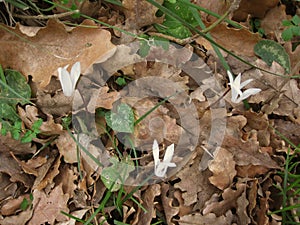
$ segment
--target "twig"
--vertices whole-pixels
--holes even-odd
[[[43,20],[52,19],[56,19],[65,17],[75,14],[73,13],[78,13],[81,11],[77,10],[73,10],[75,11],[70,11],[58,14],[46,15],[35,15],[37,16],[29,15],[25,15],[13,14],[14,17],[25,19],[36,19]]]

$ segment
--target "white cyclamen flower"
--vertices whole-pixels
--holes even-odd
[[[261,90],[262,89],[256,88],[252,88],[248,89],[243,92],[242,91],[241,89],[251,82],[254,79],[249,79],[241,83],[241,73],[239,73],[237,77],[234,80],[233,76],[230,71],[227,71],[227,73],[229,77],[230,82],[229,84],[231,87],[231,92],[232,98],[231,96],[231,101],[235,103],[239,103],[243,100],[247,98],[252,95],[254,95],[260,92]]]
[[[59,79],[63,90],[64,95],[70,97],[68,96],[72,96],[75,90],[76,84],[80,76],[81,70],[80,62],[76,62],[72,67],[70,73],[67,70],[67,69],[69,65],[66,65],[66,66],[62,68],[63,67],[58,68]]]
[[[159,148],[158,144],[156,140],[154,140],[153,147],[154,168],[154,172],[156,176],[160,177],[164,177],[167,171],[168,167],[176,167],[176,165],[175,163],[171,163],[172,157],[173,159],[174,149],[174,144],[171,144],[171,145],[167,147],[163,160],[164,161],[160,161],[159,156]]]

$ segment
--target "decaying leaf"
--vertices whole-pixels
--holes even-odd
[[[199,170],[200,157],[198,155],[190,165],[189,164],[176,175],[179,179],[180,177],[180,182],[175,184],[174,187],[179,189],[183,192],[182,197],[184,200],[184,205],[187,206],[191,205],[196,202],[198,206],[196,207],[202,208],[202,207],[206,201],[210,198],[213,193],[218,192],[217,188],[210,184],[208,178],[208,174]]]
[[[208,164],[209,170],[213,172],[213,176],[210,177],[209,180],[212,184],[222,190],[223,190],[229,186],[232,182],[236,174],[235,165],[235,161],[233,160],[233,156],[230,152],[223,148],[219,148],[216,152],[214,159]]]
[[[143,207],[148,211],[146,212],[142,212],[139,216],[139,218],[138,225],[150,225],[152,218],[155,218],[155,205],[154,198],[159,195],[160,195],[161,191],[160,185],[158,184],[154,184],[150,186],[149,187],[145,192],[142,197],[143,203]]]
[[[164,209],[166,220],[168,225],[174,225],[173,221],[172,223],[172,218],[176,215],[177,215],[179,211],[179,207],[177,207],[173,206],[173,204],[174,198],[169,198],[167,195],[168,191],[170,195],[170,186],[164,183],[162,183],[161,187],[162,191],[161,195],[162,203]]]
[[[33,193],[33,211],[34,211],[33,215],[31,219],[28,223],[29,225],[33,225],[47,223],[54,224],[55,221],[66,221],[67,217],[60,213],[63,211],[67,213],[69,212],[69,210],[67,206],[67,202],[69,198],[68,194],[64,194],[62,190],[62,186],[58,185],[51,191],[49,195],[46,195],[44,191],[34,190]]]
[[[40,29],[35,36],[29,37],[21,32],[18,25],[14,28],[1,26],[4,28],[0,30],[0,45],[2,50],[0,56],[0,62],[4,68],[9,67],[19,71],[27,77],[31,75],[34,82],[38,83],[40,87],[45,87],[50,81],[52,75],[57,75],[57,69],[69,64],[72,65],[77,61],[81,62],[82,73],[95,62],[100,61],[112,55],[115,50],[114,45],[111,44],[110,39],[110,33],[105,30],[92,28],[80,27],[75,28],[70,32],[68,32],[62,23],[57,20],[49,20],[47,27]],[[91,26],[96,26],[96,24],[89,20],[85,20],[82,25]],[[8,42],[12,44],[7,45]]]
[[[137,30],[144,26],[148,25],[152,25],[153,23],[157,23],[163,19],[163,18],[156,17],[157,7],[156,7],[149,3],[145,0],[123,0],[122,4],[125,10],[124,11],[124,15],[125,13],[127,27],[130,29],[137,29]],[[160,3],[158,4],[162,4],[163,0],[160,0],[156,2]]]

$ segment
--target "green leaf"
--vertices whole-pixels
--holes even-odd
[[[43,122],[44,121],[40,118],[34,122],[31,128],[33,131],[33,132],[37,134],[40,133],[40,128]]]
[[[288,41],[292,39],[293,37],[293,31],[291,26],[290,28],[288,28],[282,32],[282,37],[284,41]]]
[[[133,111],[130,106],[124,103],[121,103],[117,108],[117,112],[107,112],[105,115],[106,121],[109,127],[111,127],[114,131],[118,132],[133,133],[134,129],[134,115]]]
[[[20,73],[16,71],[12,70],[5,70],[6,78],[7,85],[22,97],[25,99],[20,99],[20,97],[14,93],[13,93],[6,88],[2,86],[1,87],[1,96],[6,97],[7,103],[13,105],[15,105],[19,103],[24,104],[29,102],[25,100],[29,100],[31,96],[31,89],[26,80],[24,76]]]
[[[294,24],[290,21],[288,20],[283,20],[282,23],[283,26],[290,26]]]
[[[182,23],[172,17],[166,14],[164,22],[161,24],[156,24],[154,25],[157,30],[162,33],[178,38],[182,39],[190,37],[192,34],[189,29],[185,27]],[[193,26],[197,26],[197,22],[194,17],[188,5],[186,5],[184,1],[182,2],[177,2],[173,3],[166,1],[165,0],[164,5],[164,6],[176,14],[183,19],[188,23]]]
[[[281,45],[274,41],[270,40],[260,40],[254,47],[255,54],[262,58],[269,66],[271,66],[273,61],[274,61],[281,65],[286,71],[288,74],[290,71],[290,60],[288,55],[284,48]]]
[[[300,17],[297,15],[295,15],[292,19],[293,24],[297,26],[299,26],[300,24]]]
[[[112,165],[103,169],[101,173],[101,179],[106,187],[110,190],[110,187],[112,192],[117,191],[119,190],[124,182],[129,176],[130,172],[134,171],[134,166],[133,161],[130,160],[130,158],[126,158],[120,162],[117,157],[112,157],[111,156],[110,161]],[[113,187],[110,186],[114,185],[113,186]]]
[[[120,86],[122,86],[126,85],[126,81],[124,77],[118,77],[115,82]]]
[[[20,208],[23,212],[24,211],[28,208],[29,204],[29,201],[25,198],[24,197],[22,202],[21,203]]]
[[[17,113],[16,114],[16,110],[15,107],[12,106],[6,103],[1,103],[1,100],[0,103],[0,119],[4,119],[9,120],[13,122],[19,119],[19,117]]]

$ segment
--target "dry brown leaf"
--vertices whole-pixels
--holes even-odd
[[[8,174],[10,177],[10,181],[13,182],[19,182],[23,183],[26,188],[31,188],[33,183],[33,177],[27,174],[25,174],[21,167],[15,159],[11,156],[0,153],[0,172],[3,173]]]
[[[237,200],[242,194],[246,189],[246,188],[245,184],[237,183],[236,186],[236,190],[233,189],[229,187],[230,188],[225,189],[222,195],[223,200],[219,201],[215,200],[207,204],[203,210],[203,214],[205,215],[211,213],[213,213],[217,215],[217,216],[221,216],[223,215],[229,210],[237,207]]]
[[[77,210],[72,212],[72,213],[69,214],[73,216],[74,216],[74,217],[82,219],[84,215],[85,215],[88,210],[89,209],[80,209],[82,210]],[[55,224],[57,225],[76,225],[78,222],[74,219],[68,218],[69,220],[65,222],[61,222]],[[104,223],[103,225],[105,225]]]
[[[257,0],[242,0],[239,5],[239,8],[235,11],[232,19],[238,21],[245,21],[248,17],[249,13],[252,17],[259,18],[263,18],[268,10],[274,7],[278,4],[279,0],[266,0],[262,2],[263,1]]]
[[[37,101],[36,103],[39,109],[44,113],[48,115],[53,115],[64,116],[70,112],[71,112],[72,108],[72,97],[68,97],[63,94],[63,92],[59,92],[52,96],[51,94],[47,93],[40,89],[38,89],[36,98],[37,96]]]
[[[68,194],[64,194],[62,189],[62,185],[58,185],[51,191],[49,195],[46,195],[44,191],[34,190],[33,193],[33,207],[34,211],[33,215],[31,219],[28,223],[28,225],[34,225],[46,223],[53,225],[55,221],[66,221],[67,217],[60,213],[63,211],[67,213],[69,212],[69,210],[67,206],[67,202],[69,198]]]
[[[242,225],[246,225],[250,224],[251,221],[247,213],[247,207],[249,204],[249,202],[246,197],[246,192],[243,192],[241,196],[237,199],[237,211],[236,211],[239,221],[240,222],[238,224]]]
[[[72,164],[77,162],[78,161],[77,154],[77,145],[76,143],[67,131],[64,131],[63,133],[59,135],[59,136],[55,141],[55,143],[60,153],[64,158],[64,161],[67,163]]]
[[[155,205],[154,198],[159,195],[161,194],[161,188],[159,184],[154,184],[150,186],[149,186],[145,192],[142,196],[143,206],[147,211],[148,212],[142,212],[139,216],[139,220],[137,224],[140,225],[150,225],[151,223],[152,218],[155,218],[156,216],[155,209]]]
[[[6,133],[8,134],[5,136],[0,135],[0,153],[9,155],[10,153],[11,152],[16,155],[32,154],[36,152],[36,146],[32,146],[32,143],[22,143],[19,141],[12,138],[10,133]],[[1,123],[0,125],[0,130],[1,128]]]
[[[292,49],[292,42],[286,42],[284,46],[286,50],[290,57],[291,65],[292,70],[294,70],[294,67],[297,65],[298,68],[295,68],[296,73],[300,73],[300,64],[299,66],[300,58],[300,46],[299,44],[293,52]]]
[[[117,91],[107,92],[109,91],[109,87],[107,86],[103,86],[105,87],[102,87],[99,93],[96,104],[96,108],[100,107],[106,109],[112,109],[113,107],[113,103],[119,99],[120,97],[119,91],[118,93]]]
[[[122,5],[125,9],[124,12],[126,19],[126,25],[129,30],[134,29],[139,30],[141,27],[154,24],[155,23],[161,23],[163,19],[162,17],[156,17],[156,13],[158,9],[158,8],[149,3],[145,0],[123,0]],[[158,0],[157,3],[162,4],[164,0]]]
[[[274,122],[274,128],[281,133],[281,134],[295,145],[298,146],[300,143],[300,124],[289,122],[291,121],[285,121],[281,119],[275,119]]]
[[[270,38],[276,38],[277,40],[281,40],[281,35],[282,33],[285,28],[282,24],[282,21],[288,19],[285,10],[286,9],[285,5],[281,5],[271,9],[267,12],[265,16],[261,21],[260,26],[264,31],[265,35],[266,35]]]
[[[174,193],[174,199],[175,197],[179,204],[178,209],[179,209],[178,213],[178,216],[182,217],[182,216],[190,214],[192,211],[192,206],[185,206],[184,203],[184,199],[183,199],[181,191],[177,190]]]
[[[196,0],[196,4],[210,11],[217,13],[218,15],[222,15],[227,11],[229,6],[226,2],[217,0],[204,1],[200,0]],[[216,20],[217,20],[217,18],[209,15],[207,15],[206,18],[208,21],[212,22]]]
[[[161,185],[161,195],[162,203],[166,220],[168,225],[174,225],[173,221],[172,223],[172,218],[177,215],[179,211],[179,207],[177,207],[173,206],[173,202],[174,198],[171,198],[167,196],[168,191],[170,195],[170,185],[163,183]]]
[[[269,205],[268,203],[270,194],[271,194],[268,190],[266,193],[266,197],[260,198],[260,202],[259,204],[260,206],[257,213],[257,221],[256,221],[258,225],[262,225],[269,224],[269,219],[267,215],[269,210]]]
[[[53,182],[53,178],[59,173],[58,169],[60,162],[60,157],[62,156],[58,156],[58,152],[54,150],[48,151],[50,150],[46,151],[44,150],[42,153],[47,160],[43,165],[38,168],[37,169],[37,176],[34,182],[32,189],[36,189],[40,190],[46,187],[47,185],[52,183]],[[50,169],[53,168],[53,170]]]
[[[229,210],[226,214],[218,217],[215,214],[211,213],[204,215],[199,214],[199,213],[188,215],[186,215],[180,218],[179,223],[181,225],[204,225],[208,224],[219,225],[226,225],[233,224],[233,216],[231,212]]]
[[[10,196],[14,196],[18,187],[17,184],[18,183],[12,183],[10,180],[10,176],[5,173],[0,172],[0,200],[1,202],[4,198],[5,199]]]
[[[21,32],[19,27],[17,24],[16,28],[6,27],[0,30],[0,45],[2,50],[0,56],[0,62],[4,68],[9,67],[19,71],[27,77],[31,75],[34,82],[38,83],[40,87],[45,87],[50,81],[52,75],[57,75],[57,69],[69,64],[72,65],[79,60],[81,63],[82,74],[94,63],[102,60],[113,54],[115,49],[113,44],[110,41],[110,34],[107,30],[83,27],[76,27],[71,32],[67,32],[63,24],[57,20],[48,20],[47,27],[40,29],[34,37],[28,37]],[[82,25],[91,26],[96,26],[96,24],[89,20],[85,20]]]
[[[278,168],[278,167],[277,163],[273,160],[271,158],[267,153],[262,153],[260,150],[259,144],[256,138],[255,137],[251,138],[247,141],[244,141],[241,139],[236,138],[232,136],[227,135],[224,137],[224,141],[222,147],[226,148],[228,150],[233,154],[236,165],[240,166],[244,166],[251,165],[264,167],[270,169],[274,168]]]
[[[20,117],[27,127],[27,128],[31,128],[34,123],[35,122],[39,119],[38,114],[38,109],[34,106],[28,105],[25,107],[25,111],[23,108],[19,107],[18,108],[18,112]],[[52,135],[59,134],[61,133],[63,129],[62,125],[54,122],[53,117],[52,115],[47,115],[47,121],[43,122],[40,127],[39,129],[42,134],[48,135]]]
[[[29,195],[30,194],[24,194],[26,195],[22,195],[17,198],[13,199],[9,199],[1,208],[1,214],[5,216],[7,216],[15,214],[17,210],[20,210],[20,206],[23,200],[26,199],[30,202]]]
[[[240,29],[242,30],[227,27],[226,24],[220,24],[217,26],[212,30],[210,32],[216,42],[227,49],[239,55],[253,57],[251,56],[255,56],[254,49],[255,44],[261,39],[259,35],[260,34],[255,34],[245,29]],[[201,44],[203,38],[199,37],[196,41],[200,44]],[[207,24],[207,26],[211,25],[212,24]],[[240,47],[243,46],[242,48]]]
[[[3,225],[14,225],[18,224],[19,225],[23,225],[27,224],[27,221],[32,217],[33,211],[33,210],[28,209],[25,211],[20,212],[18,215],[16,215],[8,217],[3,218],[5,219],[0,219],[0,224]]]
[[[200,158],[198,155],[191,164],[187,164],[186,167],[177,173],[176,176],[182,180],[180,182],[175,184],[174,187],[179,189],[183,192],[182,197],[184,200],[184,205],[189,206],[197,202],[198,208],[202,208],[205,202],[210,198],[212,194],[219,191],[214,186],[209,183],[207,171],[201,172],[199,169]]]
[[[209,169],[213,174],[213,176],[209,177],[209,181],[215,186],[220,189],[223,190],[228,187],[232,183],[233,179],[237,173],[235,169],[235,160],[234,162],[233,156],[230,152],[223,148],[219,148],[215,154],[214,156],[215,156],[213,160],[209,162],[209,166],[208,164]]]
[[[79,175],[74,172],[75,169],[70,165],[64,164],[65,165],[61,166],[59,170],[60,172],[55,178],[55,184],[59,185],[62,184],[63,193],[68,194],[69,198],[72,198],[74,195],[74,191],[76,188],[75,180],[76,181]]]

